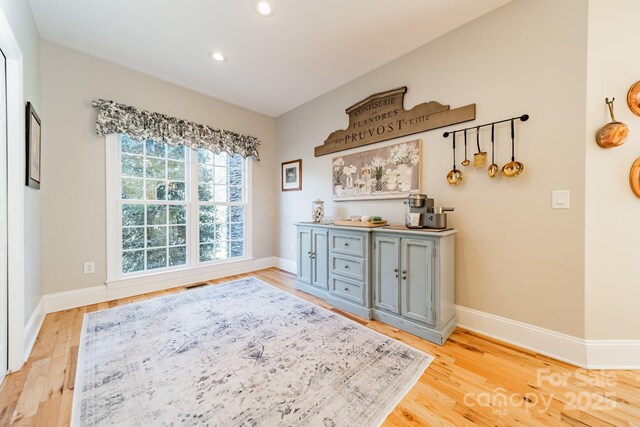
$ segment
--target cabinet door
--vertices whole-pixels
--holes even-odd
[[[374,303],[375,307],[387,310],[396,313],[400,313],[399,306],[400,299],[399,288],[399,275],[400,239],[378,236],[374,236],[374,295],[375,293]]]
[[[328,230],[316,229],[312,233],[311,257],[312,259],[312,284],[317,287],[327,290],[329,281],[328,273],[329,269],[328,252]]]
[[[432,326],[434,322],[433,303],[433,270],[434,242],[430,240],[402,239],[402,260],[401,281],[402,315],[406,317]]]
[[[297,243],[298,251],[297,258],[298,280],[311,285],[311,277],[312,273],[311,262],[312,243],[311,238],[312,232],[310,228],[298,228],[297,235]]]

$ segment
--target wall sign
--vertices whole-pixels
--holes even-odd
[[[475,120],[475,103],[451,110],[449,106],[433,101],[420,104],[409,110],[404,109],[403,102],[407,87],[402,87],[394,90],[374,94],[350,107],[345,111],[349,116],[349,127],[345,130],[338,130],[330,134],[323,145],[315,147],[315,157],[358,147],[459,123]]]

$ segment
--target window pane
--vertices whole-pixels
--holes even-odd
[[[212,206],[204,205],[205,206],[200,206],[199,211],[199,217],[200,223],[213,223],[215,220],[216,211],[216,207]]]
[[[146,178],[166,179],[166,169],[165,160],[159,159],[147,158],[145,162],[146,162]]]
[[[230,239],[233,240],[238,241],[243,239],[244,235],[244,224],[240,223],[238,224],[231,224],[230,227]]]
[[[167,226],[155,226],[153,227],[147,227],[147,247],[163,247],[167,246]]]
[[[165,158],[166,144],[157,143],[152,140],[146,140],[146,155],[149,156]]]
[[[244,207],[238,206],[231,206],[229,209],[229,221],[232,222],[243,222],[244,220]]]
[[[218,224],[216,225],[215,234],[215,239],[216,241],[229,240],[229,228],[227,224]]]
[[[122,269],[123,273],[127,273],[144,270],[144,251],[135,251],[131,252],[124,252],[122,255]]]
[[[228,164],[228,157],[227,153],[222,152],[224,153],[216,154],[214,157],[214,164],[220,166],[227,166]]]
[[[121,142],[121,151],[124,153],[143,154],[143,141],[137,141],[132,139],[126,135],[122,135]]]
[[[229,171],[229,184],[232,185],[238,185],[238,186],[243,184],[243,176],[244,168],[242,167],[240,168],[230,168]]]
[[[232,202],[242,202],[243,196],[243,191],[242,187],[233,186],[229,186],[229,201]]]
[[[165,181],[151,180],[146,180],[146,196],[147,200],[166,200],[167,196],[167,190]]]
[[[165,225],[167,222],[167,213],[166,215],[167,207],[164,205],[147,205],[147,225]]]
[[[209,183],[213,182],[214,178],[213,167],[206,165],[201,165],[199,169],[199,182],[204,183]]]
[[[161,249],[153,249],[147,251],[147,269],[163,268],[167,266],[167,251],[165,247]]]
[[[198,162],[201,164],[212,164],[213,162],[213,153],[210,151],[203,149],[199,149],[198,152]]]
[[[216,213],[216,222],[219,223],[225,223],[228,221],[228,217],[229,207],[227,206],[217,206]]]
[[[180,247],[175,247],[169,248],[169,266],[173,266],[186,264],[186,249],[185,245]]]
[[[215,259],[225,259],[229,258],[229,242],[217,242],[218,244],[215,251]]]
[[[185,188],[185,182],[168,182],[168,200],[177,200],[181,201],[185,200],[186,193]]]
[[[228,200],[228,188],[225,186],[221,186],[217,185],[215,186],[214,187],[214,198],[216,202],[227,202]]]
[[[122,154],[121,159],[121,172],[122,176],[137,177],[143,178],[144,174],[144,160],[142,156],[136,156],[132,155]]]
[[[167,162],[168,172],[168,178],[172,180],[183,181],[185,180],[185,162],[169,161]]]
[[[227,185],[228,180],[227,169],[226,167],[220,167],[218,166],[214,168],[214,173],[215,179],[214,183],[220,185]]]
[[[199,228],[200,242],[204,243],[207,242],[214,242],[215,240],[215,225],[201,224]]]
[[[144,181],[142,179],[126,178],[122,178],[121,199],[133,199],[142,200],[144,197],[143,185]]]
[[[169,246],[186,245],[186,226],[170,226],[169,229]]]
[[[143,226],[145,223],[144,212],[145,208],[144,205],[136,204],[126,204],[122,206],[122,226]]]
[[[200,261],[202,262],[211,261],[215,259],[215,245],[213,244],[201,244],[200,247]]]
[[[186,224],[186,207],[178,205],[169,206],[169,224]]]
[[[199,184],[198,189],[199,201],[206,201],[204,202],[212,201],[213,197],[213,186],[210,184]]]
[[[137,227],[133,228],[129,227],[124,227],[122,231],[122,248],[126,250],[127,249],[137,249],[144,248],[144,227]]]
[[[243,242],[231,242],[231,246],[230,250],[231,250],[230,256],[233,257],[240,257],[244,255],[243,244]]]
[[[167,155],[169,159],[179,160],[183,160],[184,162],[185,156],[185,147],[183,146],[169,146],[171,145],[167,146]]]

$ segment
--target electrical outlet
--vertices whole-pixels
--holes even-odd
[[[84,274],[91,274],[95,273],[95,262],[93,261],[89,262],[84,262]]]

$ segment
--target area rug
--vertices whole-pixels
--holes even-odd
[[[80,345],[71,425],[84,426],[118,425],[123,426],[193,425],[226,426],[371,426],[380,425],[426,369],[433,357],[343,317],[282,291],[255,278],[249,278],[96,312],[85,315]]]

